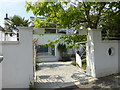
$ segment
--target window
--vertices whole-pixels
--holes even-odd
[[[38,45],[40,46],[37,46],[37,54],[42,55],[55,55],[55,48],[53,47],[46,47],[42,45]]]

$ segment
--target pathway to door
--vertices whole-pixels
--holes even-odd
[[[39,69],[40,70],[36,71],[36,86],[39,88],[60,88],[67,87],[79,84],[86,84],[90,82],[91,81],[95,80],[97,78],[94,78],[85,74],[86,73],[82,73],[79,68],[70,64],[72,62],[44,62],[37,64],[39,65]]]

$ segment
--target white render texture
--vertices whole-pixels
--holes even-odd
[[[87,73],[93,76],[94,77],[101,77],[109,75],[114,73],[118,73],[119,72],[118,69],[118,61],[120,60],[119,51],[120,44],[119,41],[115,40],[111,41],[113,40],[108,40],[110,41],[106,40],[102,41],[101,35],[101,31],[99,30],[89,30],[88,33],[87,40],[88,38],[86,47],[87,53],[86,52],[87,56],[87,59],[86,57],[87,61]],[[113,49],[113,54],[111,55],[108,54],[108,49],[112,47]]]
[[[0,90],[2,89],[2,62],[0,62]],[[1,38],[1,34],[2,32],[0,30],[0,56],[2,56],[2,49]]]
[[[80,55],[76,53],[76,61],[79,66],[82,67],[82,63]]]
[[[2,89],[2,63],[0,63],[0,90]]]
[[[3,52],[4,60],[2,66],[2,88],[28,88],[29,86],[30,81],[33,81],[33,48],[32,39],[33,41],[32,34],[32,28],[21,27],[20,29],[19,27],[20,39],[18,44],[18,42],[14,43],[10,42],[12,43],[3,44]]]
[[[57,39],[61,34],[44,34],[43,36],[35,35],[34,33],[33,37],[34,39],[38,39],[38,43],[39,45],[43,45],[49,43],[48,40],[52,41]]]

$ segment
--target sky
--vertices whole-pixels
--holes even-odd
[[[4,0],[0,0],[0,26],[3,26],[4,28],[4,19],[7,12],[9,18],[10,17],[11,17],[15,15],[18,15],[22,17],[25,17],[25,19],[30,19],[30,16],[35,16],[31,13],[33,12],[26,13],[25,8],[24,9],[25,2],[26,0]],[[31,0],[27,0],[28,1],[29,1]]]
[[[31,13],[33,12],[26,13],[25,8],[24,9],[25,3],[26,1],[30,1],[33,2],[38,1],[38,0],[4,0],[0,0],[0,26],[4,27],[4,20],[6,13],[8,14],[8,18],[14,16],[14,15],[18,15],[22,17],[25,17],[25,19],[30,19],[30,16],[35,16]],[[45,0],[48,1],[53,1],[51,0]],[[41,1],[43,0],[39,0],[39,1]]]

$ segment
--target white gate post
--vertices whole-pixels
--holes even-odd
[[[102,41],[101,40],[101,30],[91,29],[93,30],[88,30],[87,40],[86,47],[86,53],[87,67],[87,74],[92,75],[90,76],[96,77],[96,75],[95,68],[96,70],[95,65],[95,56],[94,58],[95,50],[95,43]]]

